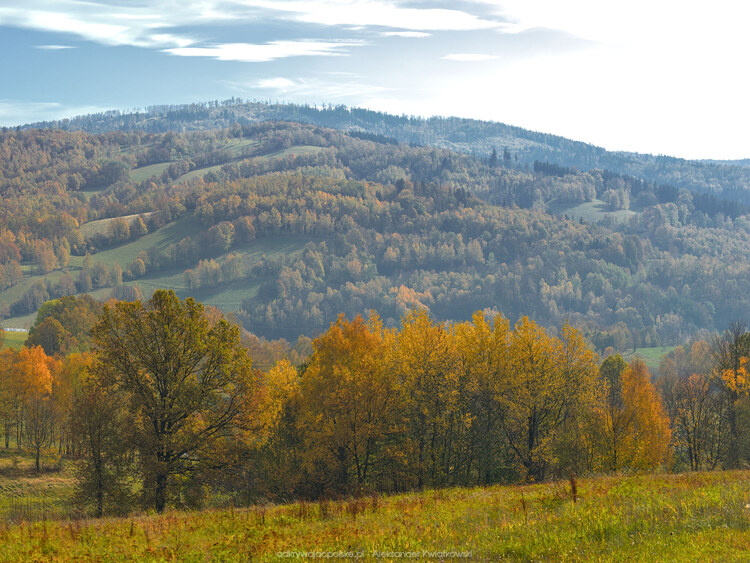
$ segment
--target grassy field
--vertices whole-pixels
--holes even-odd
[[[300,155],[316,153],[324,149],[318,146],[299,145],[291,147],[278,151],[265,155],[259,158],[267,158],[280,157],[290,155]]]
[[[260,144],[256,139],[234,138],[228,141],[222,148],[230,152],[237,158],[250,153],[252,149],[256,148]]]
[[[129,283],[137,283],[148,296],[158,288],[173,288],[181,299],[192,296],[203,303],[217,307],[226,312],[238,310],[243,300],[251,298],[255,296],[262,282],[260,279],[243,279],[211,288],[192,290],[188,289],[184,280],[184,267],[151,274]],[[240,255],[242,262],[242,274],[246,274],[250,267],[263,258],[273,258],[281,256],[290,256],[303,249],[308,239],[290,238],[256,241],[233,247],[231,253]],[[220,264],[227,254],[214,257]],[[95,292],[91,294],[98,298],[106,298],[106,294],[100,296]]]
[[[168,169],[171,163],[172,162],[163,162],[140,167],[132,170],[131,169],[130,176],[131,181],[139,183],[151,177],[160,177],[164,171]]]
[[[632,210],[627,210],[609,211],[606,203],[598,199],[595,199],[590,202],[586,202],[579,204],[562,204],[553,202],[549,206],[549,212],[558,215],[566,215],[573,219],[582,219],[588,223],[595,223],[603,219],[608,216],[612,216],[619,222],[623,222],[638,213]]]
[[[95,253],[92,257],[93,262],[102,262],[107,265],[118,263],[124,267],[134,260],[141,251],[148,251],[153,245],[162,251],[171,243],[178,243],[183,237],[193,236],[202,229],[193,215],[186,215],[158,229],[128,243]],[[70,267],[78,268],[82,267],[84,256],[70,256]]]
[[[180,512],[115,519],[11,525],[0,527],[0,557],[3,561],[62,560],[216,561],[310,559],[322,557],[374,560],[418,559],[422,560],[613,561],[721,561],[746,560],[750,548],[749,471],[668,475],[617,476],[582,479],[577,483],[576,503],[568,481],[536,485],[442,490],[385,497],[374,496],[342,501],[257,506],[244,509]]]
[[[187,181],[204,176],[210,172],[217,172],[221,169],[224,164],[220,164],[218,165],[196,169],[186,173],[178,177],[175,181],[175,183],[187,182]]]
[[[107,218],[88,222],[81,226],[79,230],[84,237],[88,238],[97,234],[107,234],[109,224],[117,218],[126,220],[129,226],[132,226],[133,220],[140,215],[146,218],[157,212],[145,212],[147,213],[127,215],[115,218]]]
[[[41,472],[36,472],[32,456],[19,450],[11,443],[10,449],[0,448],[0,522],[25,520],[30,521],[67,518],[71,514],[72,500],[76,480],[74,467],[72,463],[48,456],[43,458]]]
[[[313,153],[321,150],[321,147],[311,146],[296,146],[256,158],[265,159],[284,156],[291,154],[297,155]],[[187,182],[187,181],[204,176],[210,172],[218,172],[224,164],[217,165],[196,169],[184,174],[176,179],[175,183]],[[243,143],[238,142],[226,146],[238,159],[242,154],[243,150],[247,147],[252,147],[258,144],[247,140]]]
[[[7,331],[4,333],[3,346],[5,347],[17,349],[21,348],[28,336],[28,332],[11,332]],[[18,328],[25,328],[23,327],[15,327]]]
[[[641,358],[648,367],[653,370],[658,370],[661,360],[675,348],[675,346],[669,346],[667,347],[638,348],[634,354],[623,354],[624,359],[629,362],[636,358]]]
[[[216,306],[226,311],[236,311],[244,299],[254,297],[262,280],[245,280],[207,290],[189,291],[184,282],[183,272],[185,268],[181,267],[158,272],[128,283],[137,283],[148,296],[157,288],[170,288],[175,290],[181,298],[193,296],[208,304]],[[93,263],[100,262],[108,266],[118,263],[124,268],[135,259],[140,252],[147,251],[153,246],[163,251],[170,243],[178,243],[183,237],[194,236],[202,229],[193,215],[187,215],[133,241],[92,254]],[[309,239],[286,237],[277,239],[267,239],[234,246],[231,251],[242,256],[243,273],[263,257],[289,256],[301,250]],[[24,273],[24,279],[14,286],[0,292],[0,302],[10,304],[22,297],[34,283],[46,278],[48,282],[55,283],[64,274],[59,269],[44,276],[39,275],[33,265],[27,264],[22,266]],[[3,326],[18,328],[29,328],[36,318],[36,312],[28,315],[6,319]],[[70,256],[69,269],[74,277],[83,264],[84,256]],[[111,288],[103,288],[90,293],[96,298],[106,300],[111,294]],[[93,222],[104,226],[111,219]],[[225,255],[215,257],[220,263]]]

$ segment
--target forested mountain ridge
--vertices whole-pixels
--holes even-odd
[[[232,99],[227,101],[170,106],[153,106],[143,112],[123,113],[114,111],[49,122],[30,124],[28,128],[56,128],[94,133],[136,129],[149,132],[185,131],[223,128],[263,121],[295,121],[385,138],[403,143],[434,146],[485,157],[494,149],[501,153],[506,149],[513,161],[521,165],[532,166],[535,161],[548,162],[581,170],[604,169],[621,174],[639,177],[649,181],[709,194],[750,204],[750,169],[745,161],[692,161],[668,156],[609,151],[597,146],[501,123],[449,117],[416,118],[342,106],[314,107],[291,104],[269,104]]]
[[[55,130],[6,131],[0,135],[0,303],[11,327],[26,320],[49,298],[91,291],[100,298],[134,299],[163,286],[233,312],[252,332],[269,337],[319,333],[342,313],[352,316],[374,307],[389,326],[413,307],[427,308],[440,320],[466,320],[477,310],[496,310],[513,320],[528,314],[546,325],[559,325],[566,319],[583,328],[598,349],[676,343],[702,329],[718,330],[750,308],[750,226],[745,205],[602,170],[581,171],[538,161],[531,170],[502,155],[481,159],[443,149],[396,144],[388,139],[294,123],[258,122],[216,130],[181,133],[113,132],[101,134]],[[583,207],[596,209],[597,224],[572,218]]]

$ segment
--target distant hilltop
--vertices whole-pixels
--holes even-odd
[[[404,115],[398,116],[361,108],[350,108],[343,105],[323,105],[275,104],[231,98],[227,100],[178,105],[159,105],[124,113],[116,110],[64,119],[27,124],[17,129],[41,128],[102,133],[114,131],[140,130],[153,133],[179,132],[228,128],[264,121],[284,121],[305,123],[342,130],[356,136],[375,135],[379,141],[389,140],[404,144],[437,147],[461,152],[482,158],[489,157],[493,150],[512,155],[515,165],[532,167],[536,160],[583,171],[601,169],[683,189],[714,195],[721,198],[750,203],[750,160],[720,161],[716,160],[692,161],[668,156],[612,151],[590,144],[497,122],[451,117],[424,118]]]

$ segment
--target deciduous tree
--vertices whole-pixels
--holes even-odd
[[[126,394],[131,412],[137,421],[135,439],[143,461],[144,492],[158,513],[164,510],[174,477],[191,473],[212,458],[212,451],[222,439],[229,437],[250,393],[251,379],[251,361],[245,350],[239,346],[239,330],[222,319],[210,324],[202,306],[190,298],[182,303],[172,291],[157,290],[148,302],[120,302],[106,308],[92,331],[98,357],[97,371],[103,382],[117,392]]]

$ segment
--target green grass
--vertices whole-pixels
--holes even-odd
[[[204,176],[210,172],[218,172],[224,164],[220,164],[212,166],[193,170],[182,175],[175,180],[175,183],[186,182],[190,180]]]
[[[674,350],[675,346],[669,346],[665,347],[638,348],[634,354],[623,355],[624,359],[629,362],[633,359],[638,358],[642,359],[649,369],[656,370],[658,369],[662,359],[673,350]]]
[[[130,173],[130,177],[131,181],[140,183],[151,177],[160,177],[164,171],[168,169],[171,163],[172,162],[163,162],[149,165],[133,169]]]
[[[257,158],[263,159],[267,159],[286,156],[291,154],[295,155],[310,154],[322,150],[322,147],[301,145],[292,147],[271,153]],[[259,144],[255,141],[244,139],[237,139],[222,147],[228,149],[235,156],[234,160],[239,159],[249,151],[244,150],[249,147],[254,147]],[[210,172],[218,172],[226,163],[221,164],[193,170],[177,178],[174,183],[188,182],[187,181],[204,176]]]
[[[315,146],[301,145],[299,146],[294,146],[262,156],[261,158],[265,158],[282,157],[288,155],[298,155],[311,154],[316,153],[324,149],[323,147]]]
[[[20,282],[11,287],[0,292],[0,303],[5,303],[9,305],[21,298],[31,287],[35,283],[45,278],[52,283],[56,283],[63,274],[63,272],[59,270],[50,273],[45,276],[37,274],[31,272],[35,271],[35,268],[29,270],[29,273],[24,272],[24,277]],[[28,328],[29,324],[19,324],[18,319],[26,319],[28,315],[27,316],[4,320],[2,325],[17,328]],[[78,258],[81,263],[83,258],[77,257],[71,257],[71,264],[74,258]]]
[[[237,311],[244,300],[255,296],[263,280],[254,278],[238,280],[212,288],[189,290],[185,284],[183,266],[149,275],[126,284],[138,284],[147,296],[160,288],[174,289],[181,299],[192,296],[203,303],[217,307],[226,312]],[[308,239],[287,238],[256,241],[235,247],[230,251],[241,256],[243,275],[248,271],[250,267],[265,257],[270,258],[293,255],[303,249]],[[93,297],[106,300],[112,290],[106,288],[92,292]],[[221,263],[227,254],[223,254],[214,258]]]
[[[549,212],[558,215],[566,215],[571,218],[577,220],[581,218],[588,223],[595,223],[603,219],[608,216],[612,216],[619,222],[624,222],[638,213],[632,210],[627,210],[609,211],[606,203],[598,199],[578,204],[563,204],[554,202],[549,205]]]
[[[153,246],[163,250],[171,243],[176,243],[186,236],[193,236],[202,229],[193,215],[187,215],[131,242],[93,254],[91,259],[95,262],[101,262],[108,266],[118,262],[124,268],[135,259],[140,252],[147,251]],[[17,284],[0,292],[0,301],[9,305],[22,297],[31,287],[35,283],[45,278],[49,283],[56,283],[63,274],[61,270],[54,271],[45,276],[33,273],[35,268],[27,268],[23,279]],[[36,317],[36,312],[26,316],[7,319],[3,322],[4,326],[19,328],[28,328],[33,322]],[[70,256],[69,269],[75,278],[84,261],[84,256]],[[98,292],[107,297],[111,289]]]
[[[28,332],[14,332],[4,331],[3,346],[4,347],[16,349],[20,349],[23,345],[28,336]],[[10,326],[11,323],[4,321],[4,325]],[[26,328],[18,326],[20,327],[13,326],[13,328]]]
[[[540,485],[438,490],[384,497],[375,496],[341,501],[256,506],[245,509],[181,512],[77,522],[52,522],[0,527],[0,559],[7,561],[51,560],[164,561],[193,561],[284,560],[293,553],[361,553],[364,560],[379,560],[373,553],[414,554],[421,560],[462,560],[444,553],[470,554],[470,560],[561,561],[715,561],[746,560],[750,544],[750,512],[747,508],[750,471],[667,475],[617,476],[582,479],[578,482],[578,501],[574,503],[568,482],[545,483]],[[401,559],[397,554],[380,560]],[[296,555],[303,561],[313,557]]]
[[[31,327],[35,321],[37,316],[37,312],[35,311],[26,315],[21,316],[13,317],[3,320],[3,325],[14,328],[25,328],[27,329]]]
[[[52,453],[41,458],[41,471],[37,473],[33,456],[28,452],[16,449],[12,441],[11,448],[0,448],[0,520],[37,520],[45,518],[66,518],[71,514],[72,500],[76,482],[75,467],[73,462],[62,460]]]
[[[155,289],[162,288],[174,289],[182,299],[191,295],[206,303],[220,308],[226,312],[236,311],[244,299],[255,297],[262,280],[248,279],[222,285],[217,288],[191,291],[185,286],[183,274],[185,266],[148,275],[127,284],[137,283],[148,297]],[[171,243],[177,243],[184,237],[196,235],[202,228],[193,215],[186,215],[134,241],[93,254],[92,259],[94,263],[101,262],[108,266],[118,262],[124,269],[142,252],[146,252],[153,246],[163,251]],[[310,239],[286,238],[262,240],[236,246],[230,251],[242,257],[243,273],[264,257],[288,256],[300,251]],[[48,282],[55,283],[64,274],[59,269],[44,276],[37,274],[31,265],[25,265],[24,280],[0,293],[0,301],[9,305],[22,297],[34,283],[46,278]],[[29,328],[36,319],[36,312],[4,320],[4,326],[19,328]],[[85,257],[79,256],[70,256],[69,269],[74,277],[82,266]],[[95,298],[107,300],[111,293],[111,288],[103,288],[90,292]],[[220,263],[225,255],[215,257]]]
[[[148,217],[157,212],[145,212],[147,213],[127,215],[119,217],[102,219],[88,222],[81,226],[79,230],[84,237],[89,238],[98,234],[107,234],[109,224],[116,219],[125,219],[129,225],[132,225],[132,221],[139,216]]]
[[[238,158],[249,153],[252,149],[256,148],[259,144],[258,140],[241,138],[235,138],[229,140],[226,144],[222,146],[223,149],[228,150],[233,154],[235,158]]]
[[[140,252],[147,251],[154,246],[163,251],[171,243],[178,243],[183,237],[194,236],[202,229],[193,215],[186,215],[164,226],[137,239],[122,245],[98,252],[92,255],[93,262],[99,261],[109,265],[119,263],[124,267],[134,260]],[[80,256],[71,256],[70,265],[76,267],[81,267],[84,258]]]

